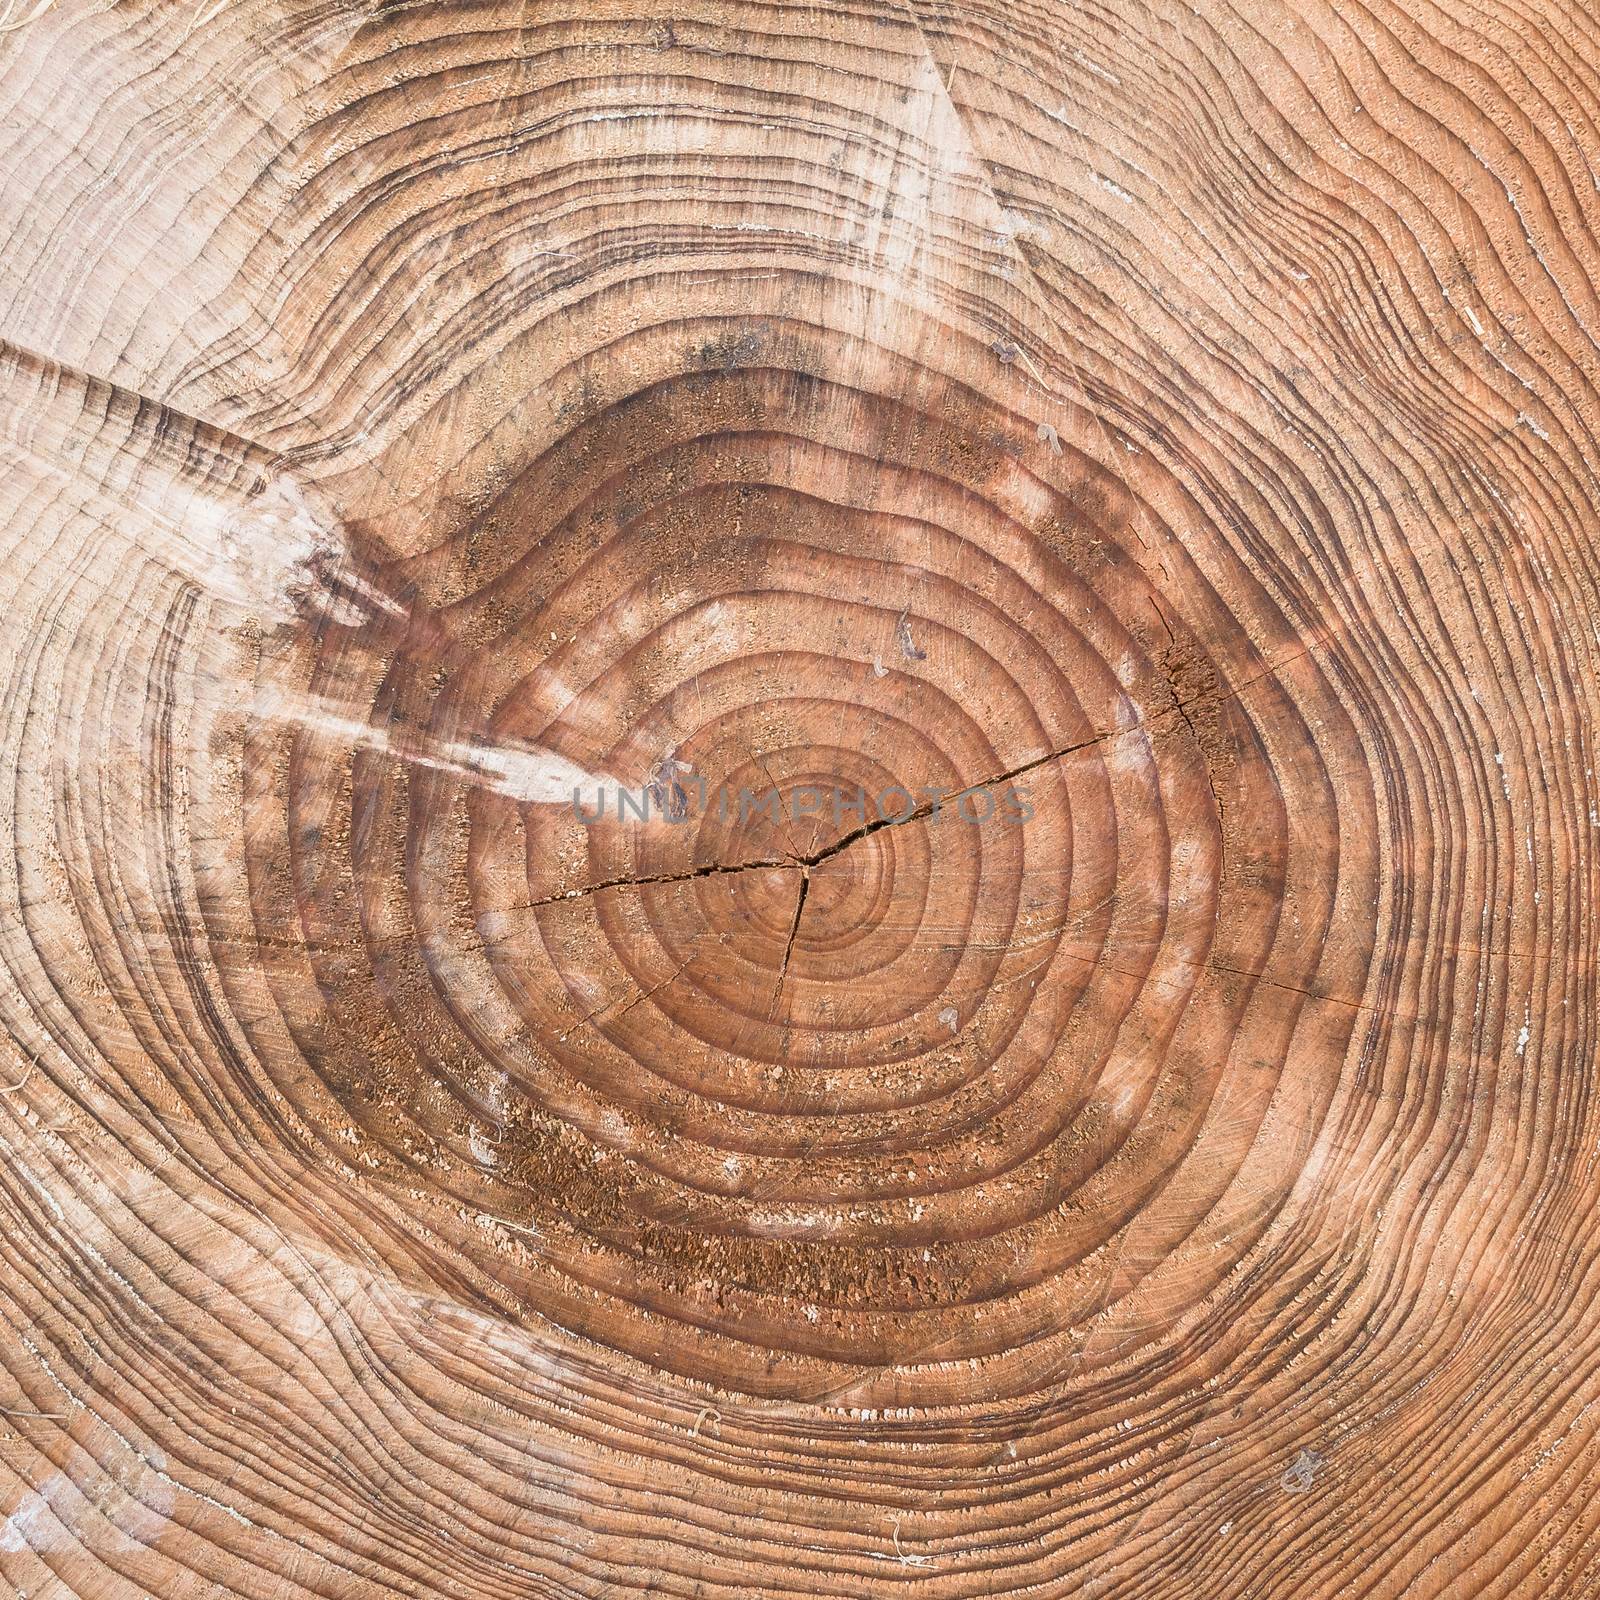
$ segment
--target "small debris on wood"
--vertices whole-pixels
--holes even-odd
[[[908,659],[921,661],[927,659],[926,652],[916,646],[911,631],[909,621],[909,608],[902,610],[897,619],[896,628],[896,638],[902,654]]]
[[[1302,1449],[1283,1474],[1280,1483],[1285,1491],[1295,1493],[1304,1492],[1312,1487],[1319,1473],[1326,1464],[1324,1457],[1312,1450]]]

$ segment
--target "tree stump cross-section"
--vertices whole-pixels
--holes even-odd
[[[1433,0],[829,0],[457,0],[13,0],[0,19],[0,1584],[26,1600],[609,1597],[1565,1600],[1600,1593],[1600,1117],[1595,1022],[1600,624],[1600,18],[1588,7]]]

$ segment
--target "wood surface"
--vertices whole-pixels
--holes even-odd
[[[1600,13],[1562,0],[409,0],[12,0],[0,34],[0,1259],[0,1585],[24,1600],[374,1600],[375,1596],[1203,1600],[1600,1595],[1600,1073],[1596,1059]],[[803,805],[807,791],[870,797],[860,815]]]

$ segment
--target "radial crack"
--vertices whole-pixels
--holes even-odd
[[[755,870],[792,870],[800,864],[796,860],[768,858],[736,863],[714,863],[679,872],[639,876],[626,875],[575,888],[528,902],[525,909],[534,909],[590,896],[610,889],[687,882],[706,877],[731,874]]]
[[[957,803],[972,795],[1013,780],[1073,753],[1138,731],[1147,724],[1141,719],[1122,729],[1109,730],[1044,753],[1007,770],[925,802],[903,815],[878,817],[850,831],[832,843],[808,853],[780,858],[765,857],[741,862],[708,864],[682,871],[638,876],[623,875],[527,902],[526,910],[582,899],[611,889],[690,882],[701,878],[760,870],[800,871],[804,873],[838,855],[858,841],[884,829],[927,819],[940,804]]]
[[[1124,729],[1111,730],[1053,750],[1002,772],[925,802],[903,815],[878,817],[854,829],[831,844],[797,859],[797,864],[806,867],[816,866],[834,857],[858,841],[887,827],[900,826],[928,818],[941,805],[960,801],[985,790],[1006,783],[1075,752],[1137,730],[1143,723],[1135,723]]]
[[[780,966],[779,981],[780,985],[786,975],[805,909],[810,883],[810,868],[802,868],[795,910]]]

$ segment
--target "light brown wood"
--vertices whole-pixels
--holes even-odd
[[[1590,8],[1419,0],[1097,3],[155,3],[14,5],[0,41],[0,995],[0,1578],[27,1599],[438,1596],[1576,1597],[1600,1592],[1595,991],[1600,24]]]

